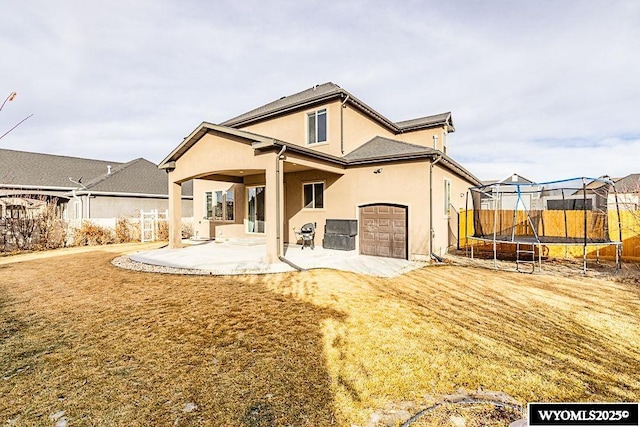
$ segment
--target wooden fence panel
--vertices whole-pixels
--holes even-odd
[[[611,241],[620,241],[620,230],[622,231],[622,254],[624,260],[640,260],[640,211],[626,211],[620,211],[620,228],[618,226],[618,217],[616,211],[608,211],[608,236]],[[584,213],[580,211],[566,211],[566,228],[565,225],[565,213],[561,211],[543,211],[541,215],[532,215],[531,219],[542,235],[575,238],[584,238]],[[480,220],[484,233],[492,233],[494,223],[497,219],[497,235],[510,235],[514,224],[514,211],[499,211],[496,219],[493,211],[486,211],[480,212]],[[463,248],[474,243],[468,237],[474,235],[473,210],[463,211],[459,213],[460,217],[459,224],[460,247]],[[604,230],[604,218],[602,213],[591,211],[587,213],[588,239],[603,238],[599,230]],[[556,257],[572,256],[581,257],[583,252],[583,244],[571,245],[549,245],[548,250],[549,256]],[[524,212],[520,211],[515,214],[516,235],[532,237],[532,231]],[[615,258],[615,246],[608,246],[599,248],[599,255],[604,258]],[[596,246],[588,245],[589,256],[596,256]]]

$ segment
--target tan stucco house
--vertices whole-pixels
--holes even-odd
[[[326,220],[331,219],[357,220],[355,250],[362,254],[420,260],[428,260],[431,254],[443,254],[455,241],[456,230],[450,223],[456,209],[463,207],[467,188],[481,182],[447,155],[447,135],[454,131],[451,113],[446,113],[394,123],[336,84],[326,83],[277,100],[219,124],[203,123],[163,160],[159,167],[169,172],[170,247],[181,246],[180,219],[181,185],[193,180],[194,231],[200,238],[231,239],[263,238],[266,243],[266,262],[275,262],[284,254],[284,245],[298,242],[297,230],[306,223],[317,223],[315,245],[323,245]]]

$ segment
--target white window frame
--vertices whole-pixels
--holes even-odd
[[[444,182],[444,213],[445,217],[450,217],[451,215],[451,202],[452,184],[451,180],[445,177]]]
[[[235,194],[233,189],[229,190],[204,191],[203,214],[204,219],[217,222],[234,222],[235,218]],[[229,193],[233,193],[233,208],[231,214],[231,219],[228,219],[227,199]],[[221,216],[216,216],[216,207],[218,203],[218,195],[220,195],[222,205]],[[208,200],[209,196],[211,201],[211,210],[208,209]]]
[[[246,225],[245,229],[247,234],[258,235],[262,235],[266,234],[267,225],[266,224],[267,219],[266,216],[266,211],[265,213],[265,217],[263,221],[264,222],[263,227],[264,231],[260,232],[261,231],[250,231],[249,227],[250,225],[249,205],[250,201],[250,192],[252,189],[263,188],[263,192],[266,193],[266,185],[252,185],[246,187],[245,193],[246,201],[245,205],[246,207]],[[266,198],[264,201],[265,205],[266,210]],[[256,199],[257,202],[257,196]]]
[[[327,108],[323,108],[309,112],[305,116],[305,123],[306,139],[307,145],[312,146],[327,144],[329,139],[328,112]],[[318,118],[320,115],[324,115],[325,125],[325,139],[321,141],[318,141]],[[311,117],[315,117],[314,124],[314,130],[315,141],[311,141],[309,137],[310,135],[309,122]]]
[[[224,218],[224,192],[221,190],[212,192],[215,197],[213,197],[213,220],[217,222],[222,222]]]
[[[326,191],[326,185],[325,181],[319,180],[315,181],[302,182],[302,208],[306,210],[324,210],[326,205],[326,200],[325,195]],[[316,194],[315,185],[320,183],[322,186],[322,207],[316,207]],[[305,186],[311,185],[312,191],[312,202],[311,200],[312,206],[308,208],[305,203]]]
[[[235,193],[233,189],[226,191],[224,197],[224,211],[223,213],[224,221],[229,222],[235,222],[235,206],[236,208],[235,199]],[[229,206],[229,199],[230,199],[229,195],[231,195],[231,206]]]

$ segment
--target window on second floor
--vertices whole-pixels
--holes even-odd
[[[311,145],[312,144],[321,143],[327,141],[327,109],[322,109],[307,114],[307,143]]]

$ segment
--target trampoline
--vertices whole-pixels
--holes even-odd
[[[515,174],[513,179],[470,188],[467,194],[467,213],[471,200],[473,215],[473,234],[469,233],[467,220],[466,234],[470,240],[492,244],[494,266],[497,266],[499,244],[515,245],[516,270],[522,271],[530,267],[532,273],[536,266],[542,271],[542,254],[552,245],[583,246],[583,272],[587,271],[587,247],[595,247],[598,262],[600,248],[604,246],[614,246],[616,265],[620,269],[622,241],[617,195],[614,183],[606,177],[598,178],[584,177],[538,183],[522,180]],[[617,237],[612,239],[609,223],[612,219],[617,222]],[[471,250],[472,258],[474,247],[472,243]]]

